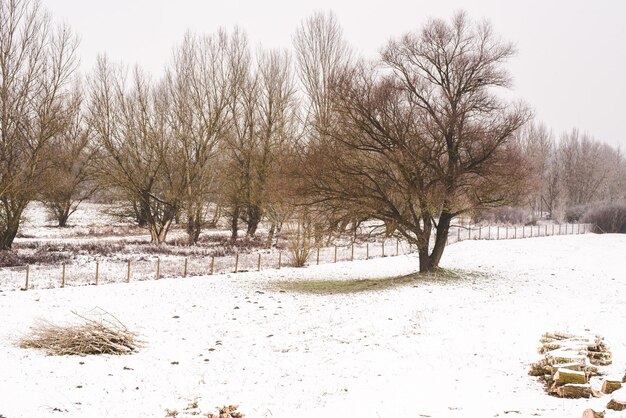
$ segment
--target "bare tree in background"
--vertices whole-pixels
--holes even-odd
[[[310,201],[326,208],[329,213],[353,210],[394,225],[398,232],[418,248],[421,273],[437,269],[445,247],[451,219],[476,207],[487,207],[506,203],[522,184],[518,181],[526,176],[526,166],[517,146],[512,143],[513,134],[529,119],[530,113],[522,105],[511,105],[498,99],[491,89],[509,86],[509,77],[502,65],[515,53],[512,45],[500,41],[487,23],[475,24],[459,13],[449,23],[442,20],[431,20],[420,32],[407,34],[397,41],[391,41],[383,51],[382,61],[386,68],[381,70],[366,64],[359,64],[335,81],[333,89],[333,117],[338,118],[325,133],[330,139],[309,148],[305,190],[311,190]],[[430,248],[433,231],[435,244]]]
[[[137,68],[128,84],[124,71],[111,65],[105,58],[100,58],[91,82],[90,95],[89,118],[95,140],[103,152],[97,163],[98,181],[106,188],[117,191],[121,196],[138,203],[151,235],[151,241],[158,244],[163,243],[176,214],[181,206],[185,189],[184,177],[178,167],[173,140],[168,131],[169,100],[164,85],[155,85]]]
[[[306,123],[313,137],[322,135],[332,122],[331,83],[352,60],[352,53],[350,47],[343,37],[343,31],[335,15],[331,12],[318,12],[303,21],[293,37],[293,42],[299,78],[307,99]]]
[[[205,221],[208,203],[212,196],[216,196],[219,146],[229,125],[228,114],[229,87],[227,54],[228,42],[228,35],[222,31],[211,37],[200,37],[188,34],[181,45],[175,51],[172,65],[167,74],[166,81],[171,106],[168,121],[175,142],[174,151],[178,164],[174,169],[179,170],[184,177],[185,186],[183,203],[186,216],[186,228],[189,244],[196,244]]]
[[[48,145],[45,156],[48,161],[48,168],[45,173],[46,179],[42,184],[39,197],[49,211],[51,218],[57,221],[59,227],[65,227],[69,218],[78,208],[81,203],[92,196],[97,188],[93,178],[92,160],[97,158],[97,150],[89,140],[89,128],[85,120],[82,108],[82,98],[81,87],[77,85],[73,94],[69,99],[71,103],[66,106],[66,111],[70,119],[65,130],[53,138]]]
[[[582,134],[575,128],[569,133],[563,134],[558,147],[558,157],[561,168],[561,179],[568,206],[583,205],[598,200],[600,187],[605,180],[607,174],[604,169],[599,169],[602,164],[601,153],[601,144],[593,140],[587,134]]]
[[[259,93],[258,78],[252,67],[252,57],[250,52],[246,35],[240,31],[236,31],[229,44],[228,55],[229,77],[229,92],[228,107],[230,118],[229,130],[224,138],[224,166],[220,184],[229,213],[231,234],[231,240],[235,241],[238,237],[239,221],[245,214],[246,206],[249,196],[253,159],[253,150],[257,125],[257,106]]]
[[[250,213],[255,215],[249,223],[249,232],[254,233],[262,216],[266,216],[270,223],[268,234],[268,246],[272,243],[275,234],[279,233],[283,224],[293,211],[292,203],[289,198],[289,179],[285,174],[289,165],[293,162],[292,156],[296,146],[301,138],[301,125],[299,121],[299,103],[296,99],[296,88],[294,82],[290,57],[287,52],[273,51],[261,51],[258,60],[259,84],[260,94],[258,104],[259,120],[254,165],[254,172],[251,196],[255,196],[249,203]]]
[[[343,29],[333,12],[317,12],[301,22],[292,40],[295,53],[297,73],[304,96],[302,100],[302,120],[305,142],[311,146],[315,147],[328,142],[328,132],[337,121],[333,112],[332,89],[332,83],[340,77],[353,60],[352,50],[343,36]],[[331,236],[330,231],[334,232],[338,229],[337,225],[346,225],[359,216],[354,213],[343,210],[340,218],[337,212],[333,216],[328,218],[317,216],[312,217],[314,224],[311,228],[315,230],[314,236],[319,246],[322,236]],[[298,183],[299,174],[296,172],[291,174],[291,181]],[[303,203],[310,207],[313,203],[305,200]],[[297,170],[297,166],[292,167]]]
[[[516,136],[518,143],[532,167],[531,172],[534,178],[534,185],[528,198],[528,203],[535,213],[542,214],[545,210],[552,216],[553,209],[557,204],[557,197],[550,185],[550,180],[553,173],[553,168],[555,145],[553,134],[543,123],[536,123],[531,121],[522,128]]]
[[[70,101],[64,99],[70,94],[68,86],[76,66],[77,39],[66,26],[53,28],[48,15],[37,2],[25,0],[0,0],[0,249],[10,249],[18,230],[23,211],[29,202],[36,198],[45,168],[43,154],[49,141],[63,132],[68,125],[68,112],[65,107]]]

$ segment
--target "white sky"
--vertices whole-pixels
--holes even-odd
[[[76,0],[43,0],[43,4],[51,11],[55,20],[69,23],[82,38],[80,53],[84,70],[92,69],[97,54],[105,52],[114,60],[133,65],[137,64],[158,75],[169,58],[172,47],[180,41],[187,29],[208,34],[222,27],[230,28],[237,24],[248,32],[252,45],[261,43],[267,47],[290,47],[291,37],[301,20],[317,10],[334,10],[343,27],[346,39],[362,54],[373,56],[388,39],[418,28],[430,17],[449,18],[456,10],[465,9],[472,19],[488,18],[502,37],[516,43],[519,51],[509,66],[515,81],[515,95],[523,99],[535,109],[537,117],[557,133],[576,127],[612,145],[620,145],[626,151],[626,133],[623,127],[626,115],[626,0],[520,0],[516,1],[498,0],[384,0],[380,1],[362,0],[293,0],[289,1],[269,0],[177,0],[114,0],[98,1]]]

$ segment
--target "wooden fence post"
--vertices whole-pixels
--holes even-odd
[[[514,239],[517,239],[517,226],[514,226]]]
[[[212,256],[211,259],[210,270],[210,274],[213,275],[214,273],[214,268],[215,256]]]
[[[352,242],[351,247],[351,261],[354,261],[354,242]]]
[[[131,262],[130,258],[127,262],[127,283],[130,283],[131,281]]]
[[[369,259],[369,243],[366,243],[366,260]]]
[[[509,236],[508,231],[508,224],[505,228],[505,239],[508,239],[508,234]]]
[[[334,261],[332,262],[336,263],[337,261],[337,245],[335,245],[334,248]]]
[[[385,242],[383,239],[382,244],[382,257],[385,257]]]
[[[496,240],[499,240],[500,234],[500,227],[498,224],[497,229],[497,235]]]
[[[479,240],[482,239],[482,228],[483,227],[479,226],[479,233],[478,238]]]
[[[29,279],[30,265],[27,265],[26,268],[26,272],[25,285],[24,289],[25,291],[28,290],[29,286]]]
[[[460,227],[457,227],[457,242],[460,242],[461,241],[460,234]]]
[[[396,256],[400,255],[399,254],[399,239],[397,239],[396,244]]]
[[[98,286],[99,282],[99,260],[96,260],[96,266],[95,281],[95,285]]]
[[[185,257],[184,262],[183,277],[187,277],[188,271],[188,259],[189,258]]]
[[[522,226],[522,238],[525,238],[525,226],[526,225]]]
[[[320,249],[319,244],[317,248],[316,261],[316,265],[319,265],[320,257]]]
[[[64,262],[62,265],[62,271],[61,284],[61,288],[64,288],[65,286],[65,280],[66,266]]]
[[[239,254],[237,251],[235,258],[235,266],[234,273],[238,273],[238,264],[239,258]]]
[[[157,261],[156,274],[156,278],[157,280],[160,279],[160,257],[157,257]]]
[[[258,256],[257,271],[260,271],[261,269],[261,253],[259,253]]]
[[[533,227],[531,224],[530,229],[530,236],[532,239],[533,235]]]

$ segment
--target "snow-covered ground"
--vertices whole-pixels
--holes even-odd
[[[542,333],[549,331],[602,334],[610,345],[615,359],[609,373],[626,373],[626,235],[576,235],[503,241],[465,241],[447,248],[442,266],[469,272],[456,278],[417,280],[398,287],[352,294],[309,294],[280,291],[278,284],[297,280],[375,278],[414,273],[418,261],[413,255],[262,272],[18,292],[0,292],[0,415],[7,417],[164,417],[168,408],[190,417],[184,410],[194,400],[203,412],[213,412],[217,405],[238,404],[247,417],[563,417],[580,417],[587,407],[606,404],[607,399],[569,400],[546,396],[541,384],[528,375],[529,364],[541,358],[536,350]],[[84,314],[96,307],[104,309],[141,335],[146,347],[130,356],[51,357],[35,350],[18,348],[16,342],[39,317],[60,323],[72,320],[72,311]],[[606,417],[626,416],[609,410]]]

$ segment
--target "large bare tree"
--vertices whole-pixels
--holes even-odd
[[[212,36],[200,36],[187,34],[183,42],[175,51],[171,66],[166,75],[166,82],[169,99],[171,103],[168,122],[175,145],[173,151],[179,164],[172,168],[180,171],[184,181],[183,202],[186,218],[186,228],[189,244],[197,243],[205,219],[208,203],[216,194],[218,174],[218,158],[219,146],[229,126],[228,107],[230,97],[228,63],[228,49],[229,35],[221,31]]]
[[[430,20],[418,33],[411,33],[391,42],[383,49],[379,65],[358,64],[333,80],[332,109],[334,121],[325,132],[326,139],[309,147],[303,191],[310,191],[310,201],[336,216],[345,216],[345,211],[382,220],[418,247],[420,273],[437,269],[445,247],[449,228],[454,217],[474,209],[502,204],[515,194],[526,169],[518,148],[512,141],[513,133],[529,119],[529,112],[523,105],[512,105],[498,98],[493,89],[510,85],[509,75],[502,65],[515,53],[512,45],[500,41],[488,23],[472,23],[462,12],[449,21]]]
[[[100,58],[91,80],[89,112],[89,118],[94,138],[101,150],[101,157],[96,162],[98,179],[102,186],[117,193],[131,202],[137,202],[150,232],[152,242],[159,244],[164,242],[177,212],[182,204],[182,197],[185,190],[184,178],[176,160],[174,139],[169,135],[167,118],[170,104],[165,86],[154,83],[140,70],[136,68],[129,81],[124,70],[111,64],[106,58]]]
[[[69,119],[66,129],[51,140],[44,155],[48,161],[44,179],[40,187],[38,199],[42,201],[48,210],[51,219],[57,221],[59,227],[67,226],[68,219],[78,208],[81,203],[89,198],[95,193],[97,186],[93,177],[93,161],[98,158],[97,150],[90,141],[90,131],[84,116],[81,85],[77,84],[66,108],[67,115]]]
[[[48,143],[66,129],[70,113],[64,107],[72,102],[66,99],[70,92],[71,79],[77,63],[76,57],[77,39],[66,26],[53,27],[49,16],[41,7],[40,2],[25,0],[0,0],[0,249],[7,249],[11,247],[18,230],[23,210],[36,196],[46,167],[43,155]]]

